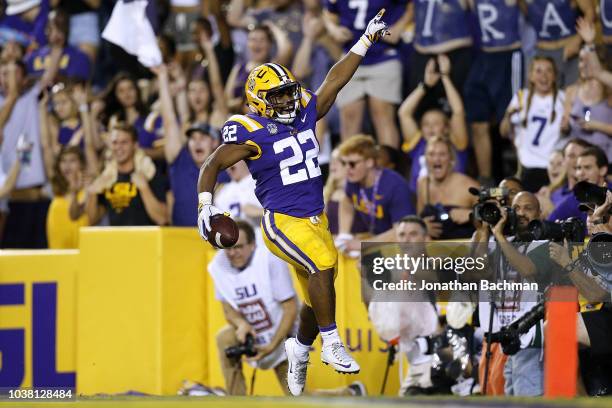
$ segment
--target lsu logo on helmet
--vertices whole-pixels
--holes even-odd
[[[245,92],[248,105],[252,112],[264,117],[277,121],[284,124],[291,124],[299,114],[301,94],[301,87],[291,72],[280,64],[271,63],[267,63],[254,68],[249,75],[245,85]]]

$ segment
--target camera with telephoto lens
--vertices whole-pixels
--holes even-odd
[[[583,242],[585,238],[585,223],[579,218],[575,217],[571,217],[561,222],[544,221],[540,220],[532,220],[528,225],[528,229],[530,236],[533,240],[548,240],[556,242],[563,242],[565,238],[569,242]]]
[[[526,333],[537,323],[544,318],[545,309],[544,302],[540,302],[524,315],[508,326],[502,328],[499,332],[491,333],[489,337],[485,336],[491,343],[500,343],[504,354],[509,355],[515,355],[520,349],[521,345],[520,336],[525,333]]]
[[[508,206],[509,194],[507,188],[487,188],[477,189],[471,186],[468,192],[478,197],[478,202],[473,208],[473,216],[474,220],[487,222],[491,226],[496,225],[502,217],[501,208],[505,208],[508,216],[504,229],[504,235],[514,235],[516,224],[516,215],[512,208]]]
[[[225,354],[227,358],[232,359],[237,359],[244,355],[248,357],[254,357],[257,353],[255,346],[255,339],[251,334],[247,334],[246,338],[244,343],[234,346],[227,347],[225,350]]]

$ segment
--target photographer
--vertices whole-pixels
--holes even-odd
[[[217,333],[217,343],[228,395],[246,395],[246,388],[241,361],[242,354],[249,357],[248,363],[259,369],[274,369],[282,389],[287,393],[286,381],[287,363],[283,342],[289,336],[297,316],[296,296],[292,283],[287,264],[274,256],[263,246],[256,246],[254,229],[246,221],[238,220],[239,239],[233,247],[218,252],[209,265],[208,269],[214,282],[216,298],[222,302],[225,317],[229,324]]]
[[[577,182],[584,181],[601,186],[610,186],[606,181],[606,177],[608,173],[608,162],[605,152],[600,148],[596,146],[592,146],[583,150],[576,161],[575,176]],[[562,201],[558,205],[548,218],[549,221],[564,220],[570,217],[578,217],[584,221],[586,220],[585,214],[579,210],[579,202],[574,194],[570,194]]]
[[[589,243],[583,253],[579,255],[578,261],[571,262],[567,241],[564,246],[557,244],[550,244],[550,257],[563,268],[567,276],[576,287],[581,295],[590,302],[608,302],[585,310],[578,314],[577,325],[578,343],[582,346],[589,348],[592,356],[600,357],[605,356],[609,359],[612,354],[612,310],[610,306],[612,286],[612,276],[610,263],[604,264],[594,261],[596,254],[591,253],[598,249]],[[581,204],[580,209],[588,209],[587,224],[589,234],[593,237],[604,237],[612,232],[612,224],[610,220],[610,210],[612,206],[612,192],[608,191],[604,202],[596,206],[592,203]],[[605,246],[598,248],[610,251],[609,235],[607,240],[600,241]],[[595,242],[599,240],[598,238],[590,238]]]
[[[493,225],[483,221],[471,240],[475,245],[475,256],[484,256],[490,242],[494,240],[497,244],[495,250],[487,255],[489,266],[487,278],[491,281],[498,282],[506,281],[521,282],[527,281],[536,282],[544,281],[552,266],[548,258],[548,248],[543,241],[525,241],[521,238],[526,235],[529,222],[540,218],[540,205],[535,195],[528,192],[521,192],[513,199],[511,210],[498,206],[500,213],[499,220]],[[536,324],[526,333],[520,336],[520,350],[508,358],[504,367],[505,384],[504,389],[506,395],[527,396],[543,395],[543,373],[541,324]],[[528,312],[537,302],[538,295],[517,290],[506,290],[494,294],[495,301],[493,312],[490,303],[481,301],[479,305],[479,316],[482,327],[488,332],[496,332],[515,321]],[[515,218],[514,235],[506,237],[505,228],[511,218]],[[485,354],[481,365],[486,365]]]

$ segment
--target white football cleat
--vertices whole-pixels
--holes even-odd
[[[287,384],[290,391],[293,396],[297,396],[301,395],[304,389],[306,381],[307,368],[309,361],[309,357],[305,360],[301,360],[297,357],[295,352],[296,342],[295,338],[290,338],[285,341],[285,349],[288,361]]]
[[[337,372],[345,374],[355,374],[360,371],[360,367],[358,364],[346,350],[342,342],[335,342],[328,346],[323,346],[321,354],[322,362],[327,365],[331,365]]]

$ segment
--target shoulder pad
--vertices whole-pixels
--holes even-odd
[[[305,88],[303,86],[301,89],[301,101],[300,101],[302,108],[305,108],[311,100],[312,98],[313,93]]]
[[[223,143],[243,143],[252,137],[251,133],[252,133],[264,128],[256,119],[254,119],[245,115],[232,115],[225,123],[221,131]]]

